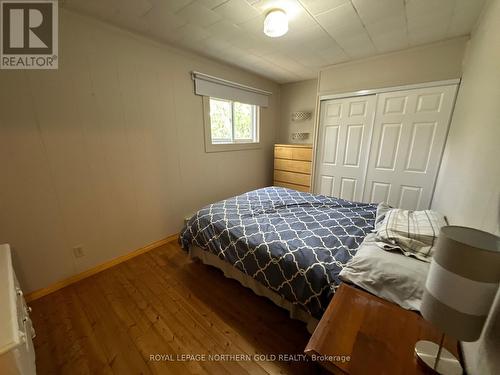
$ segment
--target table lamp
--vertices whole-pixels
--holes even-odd
[[[462,374],[463,370],[457,358],[443,347],[444,337],[448,335],[462,341],[475,341],[480,337],[482,329],[492,305],[500,283],[500,238],[492,234],[471,228],[456,226],[446,226],[441,228],[437,241],[435,252],[430,265],[420,310],[423,317],[443,332],[439,344],[424,340],[418,341],[415,347],[415,353],[422,362],[440,374]]]

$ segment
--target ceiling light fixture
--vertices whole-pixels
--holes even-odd
[[[267,36],[272,37],[278,37],[282,36],[286,34],[288,30],[288,19],[287,15],[283,10],[279,9],[274,9],[267,13],[264,22],[264,32]]]

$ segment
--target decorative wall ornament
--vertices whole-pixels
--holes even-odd
[[[297,112],[293,112],[291,116],[291,120],[295,122],[310,120],[312,117],[312,111],[295,111]]]
[[[301,140],[299,141],[307,140],[309,138],[310,134],[311,133],[305,132],[298,132],[296,133],[292,133],[292,140]]]

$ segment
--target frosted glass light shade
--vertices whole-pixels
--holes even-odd
[[[276,9],[270,11],[266,16],[264,22],[264,32],[267,36],[272,37],[278,37],[282,36],[286,34],[288,30],[288,18],[286,14],[283,10]]]

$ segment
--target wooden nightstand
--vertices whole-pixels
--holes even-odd
[[[405,375],[430,373],[421,364],[417,363],[414,353],[414,345],[418,340],[423,339],[439,342],[441,333],[422,318],[418,313],[406,310],[392,303],[372,295],[366,292],[343,283],[334,296],[305,349],[305,353],[311,357],[318,356],[331,356],[319,361],[326,369],[335,374],[398,374]],[[458,341],[447,339],[444,346],[458,357]]]

